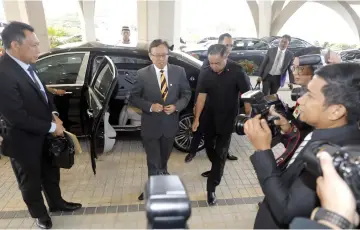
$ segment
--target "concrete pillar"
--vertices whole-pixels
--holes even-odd
[[[180,48],[181,17],[181,4],[180,0],[171,0],[167,1],[159,0],[137,0],[138,34],[138,44],[148,44],[155,39],[162,39],[167,41],[171,47],[172,44],[176,48]]]
[[[40,42],[40,52],[46,52],[50,50],[50,42],[48,37],[46,21],[43,5],[42,1],[22,0],[3,0],[3,4],[5,15],[6,21],[20,21],[29,24],[34,27],[36,33]]]
[[[259,22],[258,37],[260,38],[270,36],[272,19],[272,2],[270,1],[258,1],[259,13]]]
[[[94,18],[95,12],[95,0],[78,0],[79,6],[79,13],[82,30],[82,35],[83,41],[87,42],[96,41],[95,24]]]

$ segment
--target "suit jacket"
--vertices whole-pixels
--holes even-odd
[[[278,47],[274,47],[269,49],[268,50],[259,69],[259,75],[264,81],[271,70],[271,69],[273,65],[278,51]],[[281,69],[281,75],[284,75],[288,70],[289,74],[289,79],[292,84],[294,81],[294,77],[292,72],[291,69],[292,62],[294,58],[294,54],[290,51],[286,49],[285,55]]]
[[[0,60],[0,112],[7,120],[8,133],[4,138],[2,145],[3,154],[15,159],[23,165],[36,165],[40,163],[43,152],[43,147],[45,139],[51,127],[53,117],[51,112],[56,110],[53,104],[51,95],[47,92],[48,98],[48,103],[38,88],[21,66],[13,60],[10,56],[6,54]]]
[[[168,95],[165,102],[163,101],[155,69],[153,65],[140,69],[137,73],[137,80],[132,90],[130,97],[130,103],[143,111],[141,122],[142,122],[141,133],[143,137],[159,138],[163,135],[166,137],[174,137],[178,130],[178,119],[180,111],[186,108],[191,98],[191,91],[184,68],[176,65],[168,64]],[[158,103],[164,105],[164,106],[172,104],[176,105],[176,111],[168,116],[165,112],[156,113],[158,112],[150,112],[151,104]]]
[[[311,139],[301,151],[293,163],[286,169],[282,171],[276,164],[272,150],[260,151],[255,152],[250,158],[255,170],[261,187],[265,196],[264,200],[260,205],[258,213],[255,222],[254,229],[259,229],[266,228],[270,229],[281,228],[287,228],[292,220],[296,217],[309,217],[313,209],[320,205],[316,192],[316,178],[309,173],[305,168],[302,156],[311,142],[321,140],[326,140],[338,145],[354,144],[359,142],[360,136],[360,132],[357,125],[348,125],[343,127],[330,129],[322,129],[314,130]]]

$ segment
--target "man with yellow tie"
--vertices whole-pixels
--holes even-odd
[[[130,98],[130,102],[133,106],[142,110],[141,127],[141,134],[147,158],[148,176],[157,175],[168,175],[167,164],[170,154],[172,150],[175,137],[178,131],[178,122],[179,112],[186,107],[191,98],[191,91],[184,68],[176,65],[168,64],[169,46],[167,42],[160,39],[152,41],[149,47],[149,56],[153,64],[137,71],[137,81],[132,90]],[[143,192],[138,199],[144,200]]]

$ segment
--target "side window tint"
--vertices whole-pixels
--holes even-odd
[[[85,53],[73,53],[71,54],[65,54],[52,56],[45,58],[41,60],[36,63],[36,70],[37,68],[39,78],[47,85],[58,84],[75,84],[79,73],[80,68],[82,64]]]
[[[296,48],[301,47],[301,48],[305,47],[304,43],[300,40],[296,39],[292,39],[289,45],[290,48]]]
[[[124,99],[131,89],[136,81],[136,75],[138,70],[147,66],[151,65],[152,63],[149,57],[145,56],[135,56],[137,57],[114,55],[109,55],[117,69],[117,86],[115,92],[117,99]],[[94,59],[92,70],[94,76],[98,67],[104,57],[100,56]]]

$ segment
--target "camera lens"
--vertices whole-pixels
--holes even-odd
[[[245,135],[244,130],[244,125],[248,119],[250,119],[249,117],[243,114],[241,114],[237,116],[235,120],[235,132],[239,135]]]

